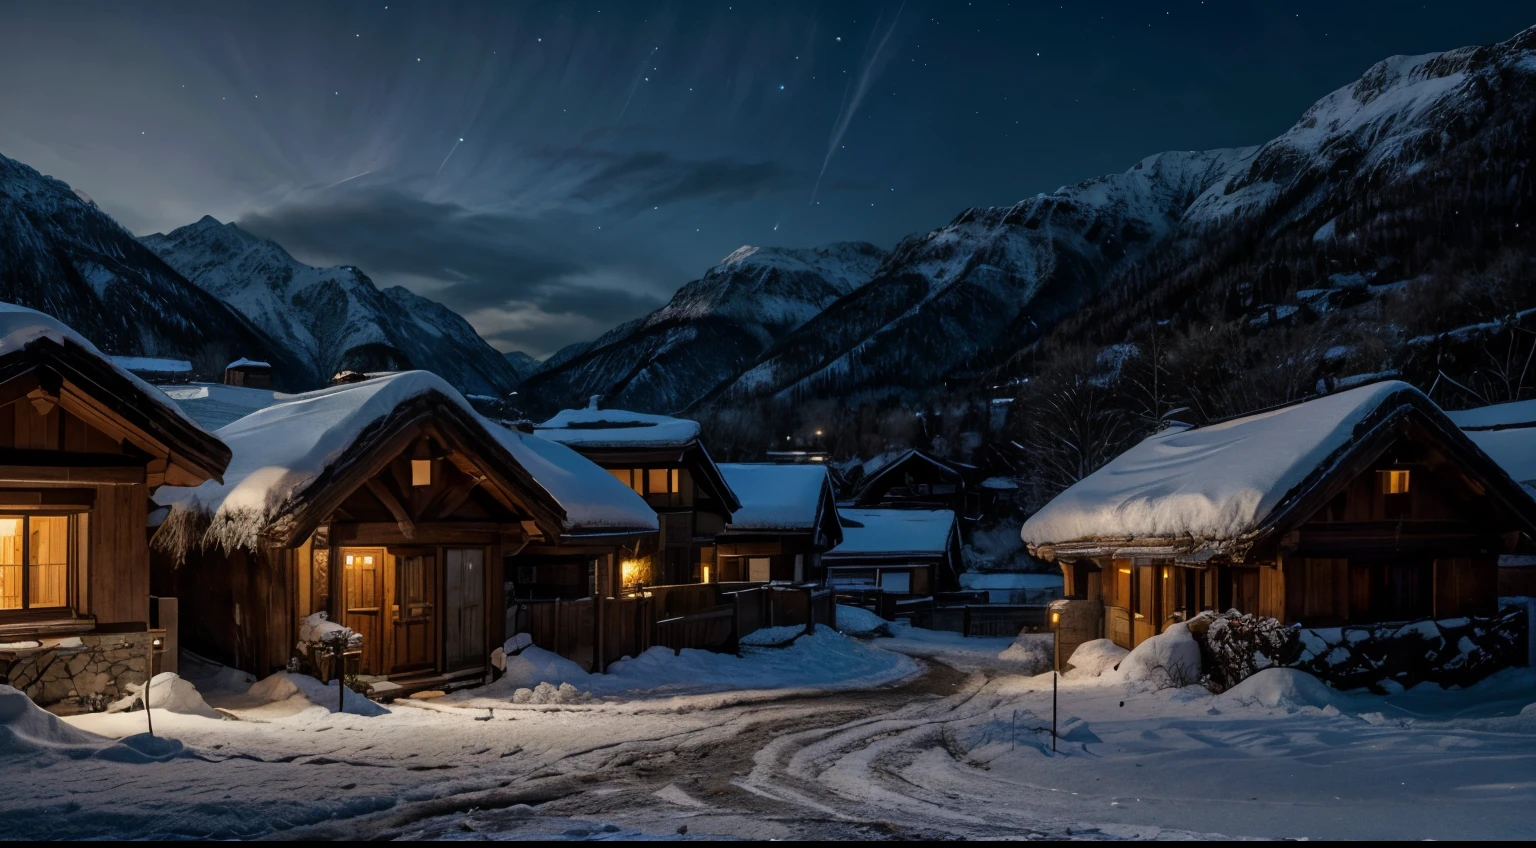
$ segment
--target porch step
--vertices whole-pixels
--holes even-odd
[[[481,667],[442,673],[421,672],[402,675],[390,676],[387,682],[399,687],[379,695],[378,700],[387,701],[408,697],[418,692],[436,690],[447,692],[481,685],[488,678],[488,669]]]

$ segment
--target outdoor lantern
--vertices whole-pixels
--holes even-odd
[[[1051,623],[1053,627],[1059,625],[1060,621],[1060,612],[1057,610],[1053,610],[1051,613]]]

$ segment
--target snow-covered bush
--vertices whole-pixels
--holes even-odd
[[[1018,663],[1025,667],[1025,673],[1036,674],[1050,670],[1054,657],[1054,633],[1033,633],[1025,632],[1017,636],[1014,642],[998,654],[998,659]]]
[[[836,618],[837,630],[845,635],[861,638],[886,637],[891,636],[889,623],[874,613],[859,607],[839,604],[836,610]]]
[[[1197,616],[1188,623],[1199,645],[1206,670],[1202,682],[1214,692],[1226,691],[1264,668],[1292,665],[1301,653],[1296,631],[1273,618],[1229,610],[1219,615],[1207,612]]]
[[[1164,632],[1147,639],[1133,649],[1119,665],[1119,671],[1126,682],[1140,688],[1155,689],[1179,688],[1201,681],[1201,651],[1185,622],[1171,624]]]
[[[1064,676],[1071,679],[1097,678],[1117,668],[1130,652],[1108,639],[1095,639],[1081,644],[1073,652],[1068,661],[1070,668]]]

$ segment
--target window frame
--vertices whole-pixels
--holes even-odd
[[[76,607],[82,541],[79,537],[79,517],[88,514],[90,510],[71,510],[46,509],[36,510],[0,512],[0,519],[15,519],[21,521],[21,548],[18,566],[21,574],[20,606],[12,608],[0,608],[0,620],[16,616],[27,616],[42,613],[55,613],[72,612]],[[32,572],[34,564],[30,562],[32,549],[31,532],[32,518],[60,517],[68,519],[65,532],[66,548],[64,565],[65,582],[62,605],[36,606],[31,604]]]

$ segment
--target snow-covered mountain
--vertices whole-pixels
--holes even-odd
[[[203,376],[220,375],[228,361],[244,356],[272,361],[281,380],[297,370],[297,362],[262,331],[215,296],[192,284],[143,246],[84,194],[19,162],[0,156],[0,300],[22,304],[57,316],[107,352],[115,355],[167,357],[190,360]]]
[[[515,374],[519,383],[531,375],[541,367],[542,363],[530,355],[522,351],[505,352],[504,357]]]
[[[884,252],[867,243],[839,243],[807,249],[742,247],[677,292],[667,304],[650,315],[622,325],[572,354],[562,349],[524,383],[523,394],[540,409],[577,405],[593,394],[605,395],[606,403],[620,407],[661,411],[681,410],[695,404],[752,365],[770,346],[864,284],[884,260]]]
[[[1094,179],[1003,208],[970,209],[934,232],[902,240],[869,283],[787,335],[716,397],[733,403],[753,398],[874,397],[970,380],[997,367],[1070,315],[1075,327],[1114,326],[1126,300],[1152,301],[1165,296],[1169,312],[1185,308],[1179,275],[1225,262],[1235,269],[1263,247],[1289,263],[1314,266],[1312,279],[1272,279],[1256,268],[1253,289],[1233,297],[1240,302],[1262,287],[1326,288],[1331,271],[1402,261],[1375,246],[1367,250],[1352,231],[1416,214],[1454,216],[1467,198],[1468,180],[1455,174],[1480,167],[1483,179],[1506,170],[1510,187],[1530,186],[1520,161],[1528,159],[1536,100],[1536,38],[1536,27],[1502,44],[1383,60],[1356,81],[1322,98],[1280,137],[1254,148],[1154,154],[1122,174]],[[1248,287],[1250,282],[1230,279],[1220,285]]]
[[[207,216],[199,221],[166,234],[153,233],[140,241],[185,277],[226,302],[300,357],[319,380],[341,370],[373,371],[418,368],[433,371],[464,392],[499,395],[516,385],[521,377],[510,361],[484,341],[462,317],[440,304],[397,286],[380,290],[365,273],[353,266],[316,268],[297,261],[276,243]]]

